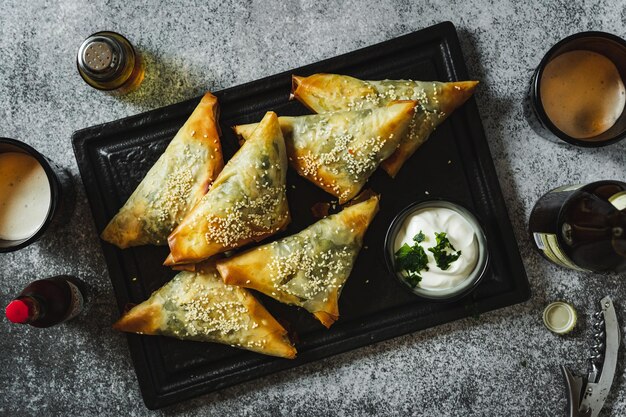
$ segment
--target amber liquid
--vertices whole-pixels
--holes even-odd
[[[622,114],[626,103],[626,92],[624,83],[617,68],[613,62],[602,54],[585,50],[573,50],[559,55],[550,61],[544,69],[540,83],[540,90],[541,102],[548,117],[557,128],[569,136],[578,139],[589,140],[605,132],[611,128]]]
[[[597,272],[626,272],[626,183],[618,181],[598,181],[574,190],[552,191],[542,197],[535,206],[531,214],[529,226],[531,237],[537,249],[545,256],[545,251],[537,246],[536,234],[555,234],[558,247],[573,264],[581,269]]]
[[[144,79],[145,75],[145,63],[143,59],[139,53],[135,52],[135,60],[134,65],[130,74],[124,83],[120,87],[115,90],[112,90],[111,93],[120,95],[129,93],[138,89],[142,83]]]
[[[139,52],[132,46],[128,40],[118,33],[112,32],[99,32],[98,34],[109,38],[117,42],[124,51],[123,69],[115,78],[104,81],[100,81],[91,77],[79,67],[79,73],[88,84],[97,89],[107,91],[114,95],[123,95],[138,89],[145,77],[145,62]]]

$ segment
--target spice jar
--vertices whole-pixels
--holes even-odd
[[[89,36],[80,46],[77,57],[77,65],[79,73],[85,82],[96,89],[111,92],[117,94],[124,94],[136,90],[144,79],[145,69],[144,64],[140,56],[127,39],[118,33],[107,31],[102,31]]]

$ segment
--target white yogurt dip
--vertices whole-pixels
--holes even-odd
[[[425,235],[425,240],[420,243],[428,258],[428,271],[424,270],[419,272],[422,278],[419,284],[420,288],[424,290],[440,291],[450,289],[461,285],[470,275],[475,268],[479,257],[479,246],[475,229],[459,212],[450,209],[441,207],[429,207],[416,211],[405,218],[397,233],[394,244],[394,252],[398,251],[405,243],[412,247],[415,243],[413,237],[421,232]],[[427,249],[436,246],[435,233],[445,232],[450,243],[456,251],[461,251],[460,257],[445,270],[439,268],[433,254]]]
[[[0,153],[0,239],[9,240],[19,240],[31,237],[39,230],[45,221],[51,204],[51,193],[49,180],[44,169],[34,157],[23,153],[15,152]]]

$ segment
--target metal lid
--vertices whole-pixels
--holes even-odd
[[[123,48],[115,38],[102,35],[92,35],[83,42],[79,49],[78,54],[77,61],[79,69],[83,71],[91,78],[101,81],[113,78],[124,68],[122,64],[125,59]]]
[[[573,330],[577,321],[577,314],[573,306],[565,302],[558,301],[550,304],[544,309],[543,316],[543,320],[546,327],[553,332],[557,334],[566,334]]]

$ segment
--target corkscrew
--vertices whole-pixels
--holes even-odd
[[[587,378],[574,375],[565,366],[561,365],[561,369],[566,382],[568,393],[568,417],[597,417],[608,396],[614,378],[617,362],[618,352],[621,339],[619,325],[613,303],[609,296],[601,300],[601,311],[594,313],[592,323],[593,341],[590,352]]]

